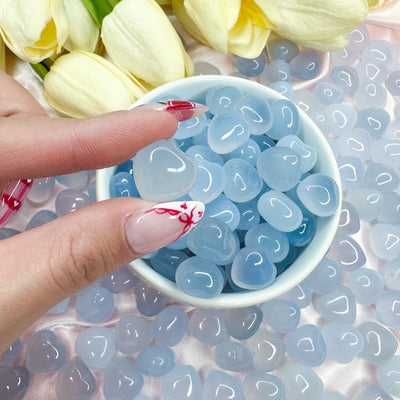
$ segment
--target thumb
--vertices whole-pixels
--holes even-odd
[[[44,313],[65,298],[87,286],[99,278],[135,259],[171,243],[190,231],[200,219],[204,210],[204,204],[194,201],[157,204],[133,198],[116,198],[91,205],[41,226],[4,240],[0,241],[0,282],[4,283],[0,295],[0,304],[9,304],[0,308],[0,353],[37,319]]]

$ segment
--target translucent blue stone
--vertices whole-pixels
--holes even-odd
[[[250,338],[246,343],[253,356],[254,367],[265,372],[269,372],[277,369],[281,365],[285,358],[286,350],[286,345],[282,338],[278,335],[264,328],[260,328],[255,335]]]
[[[55,389],[57,400],[90,400],[96,392],[96,382],[95,378],[86,365],[80,360],[72,360],[67,362],[59,369],[56,379]]]
[[[285,136],[290,135],[298,135],[301,126],[300,121],[299,113],[297,108],[291,101],[284,99],[280,99],[271,103],[271,110],[273,117],[273,124],[271,128],[267,133],[269,137],[275,140],[278,140]]]
[[[305,280],[306,283],[311,290],[316,293],[321,295],[330,291],[342,281],[343,273],[338,263],[334,260],[324,257],[313,271],[309,275]]]
[[[327,353],[325,342],[320,330],[314,324],[305,324],[288,333],[286,340],[286,346],[288,355],[294,359],[303,363],[308,366],[313,367],[321,365],[325,361]]]
[[[223,167],[226,177],[226,185],[224,193],[229,199],[235,202],[240,202],[240,203],[249,201],[256,197],[261,191],[263,184],[262,180],[253,165],[247,161],[237,158],[226,161]]]
[[[378,107],[383,106],[385,102],[387,97],[387,92],[385,88],[379,84],[369,81],[364,81],[360,83],[358,88],[354,94],[354,102],[357,108],[361,110],[367,108],[374,107]]]
[[[228,160],[234,158],[239,158],[245,160],[249,162],[254,166],[256,165],[256,161],[260,153],[260,148],[258,144],[252,139],[248,139],[244,144],[225,156],[225,159]]]
[[[383,63],[377,60],[369,60],[361,60],[356,67],[357,72],[361,81],[363,82],[366,81],[373,82],[380,85],[383,83],[388,73],[388,67]]]
[[[301,247],[307,245],[314,237],[316,230],[316,226],[315,217],[312,213],[307,210],[302,210],[303,219],[299,227],[293,231],[287,233],[287,237],[290,244],[294,246]]]
[[[385,83],[387,89],[391,94],[395,96],[399,96],[400,94],[400,69],[397,69],[397,70],[390,72],[388,76],[387,75]]]
[[[323,382],[312,368],[297,362],[286,365],[282,370],[281,377],[286,389],[286,399],[307,400],[320,399],[323,392]]]
[[[384,163],[389,166],[396,168],[400,167],[400,140],[394,140],[383,137],[375,141],[374,145],[371,150],[371,156],[373,160],[377,162]]]
[[[384,136],[390,139],[399,139],[400,137],[400,121],[399,119],[395,119],[390,122],[386,130]],[[398,112],[397,110],[397,114],[400,114],[399,110]],[[397,108],[400,109],[400,107]]]
[[[348,277],[347,284],[350,289],[353,293],[357,302],[363,305],[369,305],[373,304],[384,289],[384,282],[383,278],[381,274],[374,270],[365,268],[357,269],[352,271]]]
[[[375,60],[379,61],[388,65],[391,63],[393,56],[391,43],[385,40],[376,40],[371,42],[366,46],[361,55],[362,59]]]
[[[152,324],[152,330],[154,338],[162,345],[170,346],[174,346],[178,344],[186,334],[188,326],[188,316],[182,307],[176,305],[172,305],[165,308],[157,315]]]
[[[161,393],[164,400],[202,400],[202,384],[198,373],[192,365],[183,365],[176,367],[162,378]]]
[[[25,228],[25,231],[42,225],[51,221],[57,218],[57,214],[49,210],[41,210],[36,213],[33,216]]]
[[[360,80],[358,74],[357,70],[350,66],[342,65],[334,68],[331,73],[331,81],[340,87],[341,87],[342,91],[347,95],[353,95],[359,85]]]
[[[320,71],[320,63],[319,56],[317,52],[313,50],[307,50],[298,54],[291,59],[289,63],[292,76],[298,79],[308,80],[313,78],[317,76]]]
[[[204,114],[199,116],[185,121],[179,122],[178,127],[173,137],[175,140],[179,140],[186,139],[193,137],[201,133],[205,129],[207,129],[208,123],[207,116]]]
[[[18,358],[20,356],[22,347],[21,342],[22,341],[18,338],[10,345],[8,349],[4,352],[3,353],[0,358],[0,367],[2,367],[13,364]]]
[[[204,145],[193,145],[186,150],[186,154],[190,157],[196,160],[197,159],[204,160],[216,163],[223,165],[224,161],[221,155],[216,153],[209,148],[208,146]]]
[[[266,223],[261,223],[247,231],[245,235],[245,242],[246,246],[258,246],[269,259],[274,263],[283,260],[287,255],[289,251],[289,242],[286,234],[274,228],[270,225]]]
[[[260,135],[265,133],[270,130],[273,122],[273,117],[269,103],[263,99],[254,95],[249,94],[237,100],[234,108],[234,112],[236,112],[247,122],[251,135]]]
[[[362,23],[356,27],[349,32],[349,42],[348,46],[352,51],[358,55],[362,51],[363,51],[368,44],[369,42],[370,36],[368,30],[365,23]]]
[[[222,369],[229,371],[240,372],[249,370],[253,365],[253,357],[251,352],[242,344],[238,342],[225,341],[215,347],[215,361],[218,366]]]
[[[101,287],[94,287],[87,290],[78,298],[76,306],[76,311],[80,318],[88,322],[96,323],[105,322],[110,318],[114,311],[114,299],[112,293],[108,289]]]
[[[253,371],[246,375],[242,383],[243,387],[244,393],[247,399],[258,400],[270,399],[271,400],[285,400],[285,387],[281,380],[277,377],[273,375],[266,373],[262,371]]]
[[[342,201],[340,219],[339,221],[337,233],[343,235],[350,235],[356,233],[360,230],[360,220],[357,209],[350,203],[344,200]]]
[[[291,82],[291,76],[290,67],[287,61],[280,59],[276,59],[269,62],[266,66],[260,77],[260,82],[265,85],[275,82],[280,81]]]
[[[135,157],[133,166],[135,182],[141,197],[147,200],[160,201],[170,201],[185,195],[189,192],[195,183],[197,174],[197,166],[193,159],[189,157],[175,145],[171,142],[167,140],[160,140],[147,146],[139,151]]]
[[[342,188],[345,190],[350,190],[360,188],[364,182],[365,171],[365,167],[363,161],[357,156],[343,156],[338,159],[337,162],[341,178]]]
[[[193,147],[193,138],[191,137],[184,139],[179,139],[173,138],[169,139],[169,141],[175,144],[178,148],[184,152],[186,152],[192,145]],[[206,133],[207,129],[207,127],[205,127],[204,129],[198,136],[202,133]],[[209,120],[207,120],[207,125],[208,127],[209,121]]]
[[[130,159],[117,166],[116,171],[115,173],[124,172],[129,172],[131,175],[133,172],[133,168],[132,170],[133,164],[133,159]]]
[[[197,169],[198,172],[196,182],[188,194],[193,199],[202,202],[206,204],[216,199],[226,187],[226,178],[224,169],[220,164],[204,160],[196,159]]]
[[[188,332],[200,342],[213,346],[223,342],[226,338],[227,334],[227,330],[224,318],[224,314],[222,310],[215,310],[199,308],[196,308],[190,316],[188,328]]]
[[[74,189],[67,189],[62,191],[57,195],[55,203],[55,210],[58,217],[65,215],[69,213],[77,210],[86,206],[90,204],[90,200],[88,195],[84,193],[78,191]]]
[[[321,400],[347,400],[347,398],[343,395],[340,393],[336,391],[327,391],[322,394]]]
[[[136,364],[142,373],[148,376],[159,377],[165,375],[173,369],[175,365],[175,359],[174,352],[167,346],[159,344],[161,345],[153,345],[146,348],[139,353],[136,359]]]
[[[354,128],[344,132],[339,135],[338,141],[341,156],[352,156],[357,157],[364,161],[368,159],[370,155],[372,147],[372,139],[370,133],[366,129],[360,128]]]
[[[276,146],[275,145],[275,141],[267,136],[268,135],[252,135],[251,138],[259,145],[260,149],[260,151],[263,151],[268,148]]]
[[[303,219],[302,213],[298,205],[291,200],[288,196],[281,192],[273,190],[270,190],[261,196],[258,201],[258,209],[260,214],[265,220],[268,223],[275,228],[283,232],[288,232],[293,231],[299,227]]]
[[[282,138],[278,141],[276,146],[287,147],[300,154],[301,158],[301,165],[303,173],[307,172],[313,168],[317,160],[317,154],[314,148],[304,143],[298,136],[292,135],[287,135]]]
[[[208,147],[208,138],[207,140],[208,133],[208,129],[206,129],[197,135],[192,138],[192,145],[203,145]]]
[[[223,400],[227,399],[232,400],[244,400],[244,396],[243,389],[241,385],[237,379],[230,375],[221,371],[216,370],[212,370],[206,377],[203,384],[203,392],[202,390],[203,399],[212,400]]]
[[[369,107],[358,112],[358,118],[356,126],[359,128],[362,128],[366,130],[370,133],[372,138],[378,138],[383,136],[390,122],[390,115],[385,109],[377,107]]]
[[[46,202],[50,197],[54,188],[55,182],[55,177],[47,177],[45,178],[38,178],[33,181],[33,184],[28,194],[27,198],[34,203],[40,204]]]
[[[70,302],[70,298],[66,298],[48,311],[49,314],[60,314],[66,311],[68,307]]]
[[[118,351],[124,354],[132,354],[142,350],[148,346],[153,339],[153,336],[151,324],[146,320],[137,315],[124,315],[117,323],[115,327],[115,340]]]
[[[117,294],[126,292],[133,289],[134,285],[138,279],[134,274],[130,268],[126,266],[114,271],[106,276],[101,280],[102,286],[109,290],[112,293]]]
[[[371,322],[366,322],[358,326],[358,329],[363,336],[364,340],[364,347],[360,355],[360,356],[370,364],[375,365],[379,365],[390,359],[396,352],[398,345],[397,340],[391,332],[378,323],[370,321]]]
[[[296,151],[285,146],[276,146],[265,150],[260,154],[257,160],[257,169],[259,174],[269,187],[278,191],[288,191],[298,184],[303,173],[302,156]]]
[[[297,188],[297,194],[301,202],[309,211],[318,216],[328,216],[334,214],[339,205],[339,189],[334,179],[327,175],[317,173],[308,176],[300,182]]]
[[[357,210],[359,215],[360,220],[370,222],[376,219],[383,206],[383,196],[381,192],[374,189],[366,188],[360,188],[349,191],[347,199]]]
[[[234,105],[238,99],[242,97],[242,92],[238,89],[232,86],[218,86],[207,91],[205,103],[209,108],[210,112],[213,114],[221,114],[232,113]]]
[[[328,257],[337,261],[343,271],[351,271],[358,268],[362,267],[366,262],[366,257],[365,253],[363,249],[357,241],[352,237],[347,235],[343,235],[339,234],[335,238],[331,245],[330,249],[328,253]]]
[[[78,336],[75,343],[75,348],[77,353],[88,367],[92,369],[102,369],[106,367],[112,359],[116,350],[115,337],[114,331],[109,328],[98,326],[94,326],[84,329]]]
[[[400,229],[398,226],[384,223],[376,223],[372,228],[369,236],[371,248],[374,254],[381,258],[385,260],[392,260],[400,256]]]
[[[209,147],[215,152],[221,154],[226,154],[231,152],[245,143],[250,138],[250,130],[248,124],[242,116],[229,114],[230,115],[221,114],[214,117],[211,121],[208,131],[207,138]]]
[[[157,315],[166,305],[168,301],[167,297],[163,295],[158,291],[147,284],[139,280],[134,287],[134,292],[136,301],[136,305],[140,313],[145,316],[149,317]]]
[[[313,93],[319,100],[322,104],[329,105],[327,104],[341,103],[344,99],[344,93],[340,86],[334,83],[330,82],[318,82],[315,87]]]
[[[277,81],[271,83],[267,85],[268,87],[286,97],[290,100],[294,99],[293,98],[293,88],[291,84],[285,81]]]
[[[316,301],[315,306],[318,312],[324,317],[332,322],[336,322],[348,324],[354,323],[356,316],[356,304],[354,296],[349,288],[342,285],[338,285],[330,291],[320,296]]]
[[[387,262],[384,268],[384,273],[383,275],[385,284],[389,289],[400,290],[400,258],[396,258],[392,260]]]
[[[278,332],[286,334],[294,330],[298,325],[300,318],[301,313],[299,307],[293,302],[288,300],[280,299],[272,299],[272,300],[265,302],[261,307],[263,313],[263,317],[266,322],[274,329]]]
[[[238,223],[237,228],[241,230],[249,230],[254,227],[258,225],[260,221],[260,215],[257,208],[257,198],[250,201],[243,203],[237,203],[236,205],[239,212],[240,218]]]
[[[239,250],[238,254],[235,257],[232,264],[231,275],[232,281],[241,288],[255,290],[264,288],[270,285],[274,281],[277,272],[275,266],[271,261],[264,253],[261,246],[246,246]]]
[[[176,270],[181,263],[190,257],[185,253],[183,251],[165,248],[162,248],[155,256],[150,259],[150,262],[153,269],[163,276],[172,281],[175,281],[175,276]]]
[[[393,399],[385,390],[378,386],[374,385],[369,385],[364,389],[360,392],[356,400],[393,400]]]
[[[239,210],[238,206],[241,204],[249,204],[247,203],[239,203],[235,204],[223,194],[222,194],[211,202],[207,204],[203,218],[214,218],[218,219],[223,222],[233,231],[238,227],[241,216]]]
[[[107,366],[104,372],[103,392],[106,400],[113,400],[117,399],[124,400],[130,400],[136,397],[136,396],[140,391],[144,383],[143,377],[135,365],[130,361],[126,359],[113,359]]]
[[[218,68],[214,65],[210,63],[203,61],[198,62],[194,63],[194,71],[193,75],[195,76],[206,75],[220,75],[220,72]]]
[[[332,64],[336,66],[351,65],[357,60],[359,56],[359,52],[352,52],[347,46],[346,48],[332,52],[330,54],[330,60]]]
[[[1,228],[0,231],[0,240],[7,239],[5,238],[11,237],[21,232],[15,229],[9,228]]]
[[[327,117],[330,130],[332,134],[341,137],[342,134],[347,132],[353,128],[356,124],[357,120],[357,113],[355,109],[351,106],[346,104],[339,104],[335,103],[328,105],[325,109],[326,117]]]
[[[258,57],[254,58],[245,58],[237,56],[235,61],[235,65],[239,72],[246,76],[251,77],[259,76],[264,69],[266,62],[265,56],[261,53]]]
[[[303,281],[279,297],[282,299],[288,300],[296,304],[300,308],[305,308],[311,303],[312,299],[312,294],[311,290],[306,282]]]
[[[318,127],[322,133],[327,137],[330,129],[330,121],[325,110],[320,107],[316,109],[315,109],[309,113],[309,116]]]
[[[376,317],[379,322],[390,328],[399,329],[400,327],[400,314],[399,310],[400,304],[400,291],[396,290],[387,290],[382,293],[378,298],[376,302]]]
[[[363,182],[363,186],[369,188],[377,190],[382,192],[389,191],[395,191],[399,187],[400,183],[400,174],[393,168],[382,163],[371,162],[366,168],[364,177]]]
[[[28,371],[25,367],[21,366],[12,366],[10,367],[6,367],[0,368],[0,395],[1,399],[8,400],[21,400],[24,398],[30,382],[30,376]]]
[[[117,172],[110,180],[110,198],[119,197],[140,197],[132,174],[128,172]]]
[[[356,328],[349,324],[339,323],[328,323],[322,327],[321,331],[326,345],[328,357],[341,364],[348,364],[362,351],[364,344],[364,340],[363,336]]]
[[[221,293],[225,283],[223,274],[216,264],[203,257],[193,256],[182,262],[177,268],[175,277],[176,283],[179,289],[188,295],[203,298],[211,298],[216,296]],[[216,256],[215,249],[211,249],[210,255],[211,257]],[[220,255],[224,256],[223,250],[221,249]],[[221,257],[216,257],[220,260],[221,260]],[[218,262],[224,264],[224,263],[220,261]]]
[[[235,338],[239,340],[243,340],[248,339],[254,335],[257,331],[262,321],[263,315],[261,308],[255,305],[236,309],[226,309],[224,312],[224,318],[227,330],[230,335]]]
[[[296,43],[286,39],[278,39],[270,43],[268,49],[269,55],[271,59],[280,59],[285,61],[289,61],[300,52]]]
[[[87,188],[87,192],[89,197],[89,200],[91,204],[95,202],[96,202],[96,182],[94,179],[88,186]]]
[[[88,171],[81,171],[79,172],[73,173],[65,175],[58,176],[55,178],[58,182],[67,187],[71,189],[80,190],[81,190],[88,184],[90,177]]]
[[[400,382],[398,378],[400,374],[400,356],[394,356],[384,363],[378,366],[376,372],[376,377],[381,387],[389,393],[395,396],[400,396]]]
[[[65,363],[67,356],[67,350],[64,344],[58,336],[53,331],[45,329],[36,332],[29,341],[29,342],[25,351],[25,365],[28,370],[33,373],[47,373],[56,371]]]
[[[299,109],[309,114],[320,107],[320,102],[312,92],[306,89],[298,89],[294,91],[293,96],[293,103],[296,104]]]
[[[393,70],[396,70],[400,68],[400,45],[398,44],[396,44],[392,46],[392,52],[393,58],[392,62],[391,67]]]

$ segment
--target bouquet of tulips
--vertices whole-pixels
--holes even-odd
[[[5,68],[5,45],[21,60],[31,63],[43,79],[45,100],[56,110],[73,117],[84,117],[127,108],[148,91],[155,87],[193,74],[193,63],[169,17],[175,16],[184,29],[195,39],[223,54],[229,52],[247,58],[255,58],[262,52],[268,41],[278,37],[287,38],[304,47],[325,51],[337,50],[347,46],[347,32],[365,20],[370,7],[380,5],[377,0],[158,0],[0,0],[0,70]]]

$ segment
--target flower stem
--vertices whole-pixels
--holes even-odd
[[[115,0],[81,0],[91,15],[94,20],[101,29],[103,19],[106,16],[112,11],[113,7],[111,3],[117,1]]]
[[[110,6],[114,7],[122,0],[108,0],[108,2],[112,5]]]
[[[49,68],[48,70],[45,65],[41,63],[38,63],[34,64],[30,64],[33,70],[39,75],[42,80],[44,80],[45,75],[49,72]]]

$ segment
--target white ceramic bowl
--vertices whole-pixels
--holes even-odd
[[[311,273],[327,252],[336,232],[340,216],[340,205],[338,209],[331,217],[316,217],[316,231],[313,239],[300,253],[297,258],[269,287],[259,290],[228,293],[223,293],[213,298],[205,299],[189,296],[178,289],[175,283],[160,275],[141,259],[133,261],[130,266],[136,275],[164,294],[181,302],[201,307],[222,309],[243,307],[264,302],[277,297],[288,291],[298,284]],[[174,94],[184,100],[189,100],[204,103],[206,93],[211,88],[222,85],[234,86],[247,94],[254,94],[270,102],[284,97],[267,87],[252,81],[240,78],[219,75],[217,76],[200,76],[182,79],[156,88],[137,101],[134,106],[151,102],[168,95]],[[299,109],[303,128],[299,136],[304,142],[312,146],[317,152],[319,158],[312,172],[319,172],[329,175],[338,183],[340,196],[341,196],[340,176],[336,161],[329,145],[320,130],[306,114]],[[112,167],[97,171],[96,184],[97,200],[104,200],[109,198],[109,182],[117,167]]]

